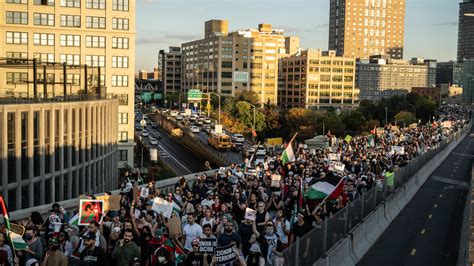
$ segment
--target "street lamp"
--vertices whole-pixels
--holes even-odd
[[[141,140],[141,168],[143,168],[143,158],[144,146],[143,131],[146,125],[146,122],[144,118],[143,117],[141,121],[140,122],[140,123],[142,127],[142,136],[139,136],[140,142]]]
[[[385,107],[385,124],[389,123],[388,122],[388,109],[389,108]]]
[[[202,94],[207,94],[208,96],[208,103],[209,105],[211,100],[210,95],[212,94],[216,95],[218,98],[218,123],[221,124],[221,95],[217,93],[213,92],[206,92],[208,93],[204,93]],[[208,118],[210,114],[209,115],[210,110],[208,110]]]

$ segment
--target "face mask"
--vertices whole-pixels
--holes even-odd
[[[27,241],[31,240],[33,237],[33,236],[29,234],[25,234],[27,235],[24,235],[24,239]]]
[[[272,228],[267,228],[266,231],[267,235],[272,235],[274,233],[274,229]]]
[[[165,261],[165,257],[158,257],[158,261],[161,263],[163,263]]]
[[[230,233],[234,230],[232,229],[227,229],[226,227],[225,232]]]

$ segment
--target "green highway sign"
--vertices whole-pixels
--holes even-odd
[[[154,93],[154,98],[153,96],[154,100],[161,100],[162,98],[162,93]]]
[[[188,100],[201,100],[202,98],[202,92],[200,90],[194,89],[192,89],[188,91]]]

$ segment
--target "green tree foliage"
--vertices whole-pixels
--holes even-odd
[[[246,90],[242,90],[238,96],[236,98],[240,101],[245,101],[250,103],[254,105],[257,105],[259,101],[258,95],[253,91]]]
[[[403,126],[403,125],[407,126],[416,121],[416,119],[413,113],[405,111],[401,111],[397,113],[394,118],[395,120],[398,124]]]
[[[356,109],[357,110],[353,110],[345,111],[341,114],[341,120],[345,127],[345,130],[348,131],[359,132],[365,129],[366,123],[366,119],[362,113],[361,111]]]

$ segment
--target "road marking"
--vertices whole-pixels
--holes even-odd
[[[192,171],[191,171],[187,168],[178,160],[173,156],[160,144],[158,144],[159,147],[169,153],[167,154],[178,163],[181,167],[187,171],[189,172],[187,173],[192,173]]]
[[[440,194],[439,197],[442,198],[443,196],[444,195]]]
[[[437,208],[438,205],[436,204],[434,204],[434,208]]]
[[[462,153],[454,152],[451,154],[461,156],[471,157],[474,157],[474,155],[470,154]]]
[[[428,219],[431,219],[432,217],[431,213],[428,217]]]
[[[412,249],[411,253],[410,254],[411,256],[415,256],[416,253],[416,249]]]
[[[435,175],[431,175],[431,180],[437,181],[439,182],[446,183],[451,185],[455,185],[466,189],[470,187],[469,183],[453,179],[439,176]],[[453,176],[452,174],[451,176]]]
[[[420,233],[421,234],[423,235],[424,234],[426,230],[424,229],[422,229]]]

